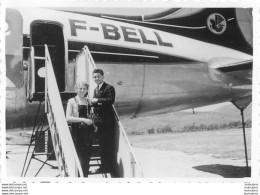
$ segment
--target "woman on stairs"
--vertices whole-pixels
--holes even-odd
[[[83,81],[76,84],[75,89],[77,93],[77,95],[73,98],[69,99],[68,102],[67,106],[66,113],[67,122],[71,124],[71,133],[74,144],[80,161],[84,176],[84,177],[88,177],[89,169],[89,164],[94,133],[94,127],[91,119],[90,118],[90,107],[86,98],[88,93],[88,83]]]

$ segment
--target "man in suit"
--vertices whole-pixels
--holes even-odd
[[[94,115],[100,120],[97,125],[98,129],[98,134],[100,143],[101,163],[100,172],[113,172],[114,149],[113,144],[114,146],[114,114],[112,105],[114,104],[115,98],[115,90],[113,86],[108,84],[104,81],[104,73],[102,69],[95,69],[92,74],[93,79],[97,85],[97,88],[95,89],[93,98],[90,100],[94,109]]]

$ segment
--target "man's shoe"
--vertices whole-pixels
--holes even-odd
[[[94,172],[99,173],[106,173],[110,172],[109,168],[101,167],[95,170],[97,171]]]

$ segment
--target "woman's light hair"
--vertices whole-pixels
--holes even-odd
[[[89,86],[87,82],[85,81],[80,81],[76,83],[75,88],[76,89],[80,88],[78,87],[84,86],[88,89]]]

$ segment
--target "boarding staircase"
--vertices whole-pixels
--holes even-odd
[[[143,175],[140,165],[134,153],[124,128],[122,124],[119,119],[118,115],[114,106],[113,105],[114,117],[114,121],[115,127],[114,131],[115,141],[114,145],[117,149],[113,155],[115,156],[115,163],[114,168],[116,177],[129,177],[127,178],[136,177],[142,177]],[[89,50],[87,46],[84,47],[79,54],[76,61],[76,80],[80,81],[81,80],[87,80],[89,84],[89,97],[93,99],[94,91],[96,85],[92,78],[92,73],[94,69],[98,68],[95,63]],[[98,149],[98,143],[93,145]],[[95,157],[90,160],[96,161],[96,157]]]
[[[34,67],[33,61],[37,58],[44,59],[45,61],[45,68],[46,72],[45,79],[45,112],[47,116],[53,146],[53,150],[55,154],[58,167],[61,177],[84,177],[83,173],[77,153],[72,139],[69,127],[67,123],[58,86],[56,80],[47,44],[45,46],[45,58],[32,55],[32,71]],[[115,147],[118,149],[112,154],[115,158],[114,168],[116,173],[113,173],[113,177],[126,177],[130,178],[143,176],[140,166],[134,154],[130,143],[125,132],[124,128],[119,119],[114,107],[113,106],[114,111],[115,133]],[[86,46],[85,46],[79,54],[76,61],[76,82],[82,80],[86,80],[90,83],[89,92],[90,97],[93,97],[95,85],[92,79],[92,71],[97,68],[91,54]],[[93,156],[90,161],[96,161],[93,166],[100,165],[100,156]],[[100,149],[96,139],[93,148]]]
[[[83,177],[83,172],[76,151],[65,116],[59,91],[58,88],[52,64],[47,45],[45,45],[45,66],[46,70],[45,83],[45,111],[47,115],[50,130],[56,159],[58,163],[58,167],[60,172],[60,175],[66,177]]]

